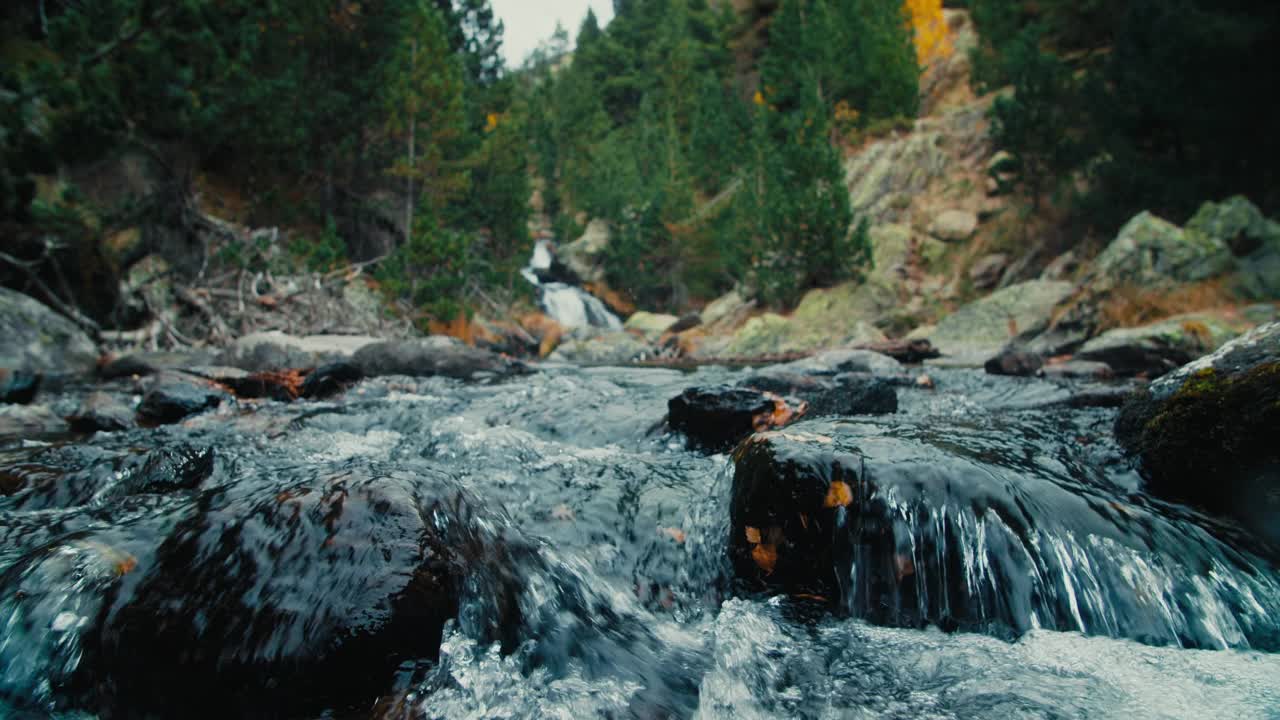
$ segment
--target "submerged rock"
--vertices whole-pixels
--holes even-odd
[[[876,415],[894,413],[899,409],[895,387],[904,384],[905,377],[878,377],[873,375],[846,373],[829,378],[771,373],[758,375],[742,381],[738,385],[778,395],[798,398],[807,404],[806,417]]]
[[[1280,546],[1280,407],[1280,322],[1260,327],[1222,347],[1219,351],[1162,378],[1127,402],[1116,422],[1116,436],[1123,446],[1140,457],[1151,493],[1197,505],[1213,512],[1235,517],[1266,539]]]
[[[1270,615],[1280,609],[1280,589],[1269,574],[1273,562],[1222,542],[1232,531],[1171,507],[1144,503],[1099,477],[1077,446],[1057,442],[1047,428],[986,418],[975,422],[944,422],[937,417],[927,420],[802,421],[782,431],[756,434],[737,449],[730,507],[729,557],[742,588],[822,598],[838,609],[880,624],[911,626],[934,625],[1012,635],[1042,627],[1194,647],[1280,647]]]
[[[259,718],[314,715],[326,708],[366,707],[383,691],[401,661],[436,656],[444,623],[457,615],[464,582],[492,591],[482,600],[497,610],[491,620],[518,623],[512,586],[487,585],[485,568],[503,562],[517,545],[508,542],[474,500],[443,474],[347,467],[283,487],[239,484],[205,492],[195,513],[177,524],[162,545],[120,563],[104,602],[83,631],[86,652],[73,685],[111,714],[176,716],[192,714]],[[476,628],[481,637],[502,637],[496,629]]]
[[[137,411],[139,421],[144,424],[158,425],[176,423],[188,417],[217,407],[231,397],[222,387],[210,381],[195,376],[173,373],[158,376],[144,395]]]
[[[1120,375],[1144,375],[1156,377],[1211,352],[1241,332],[1245,328],[1240,323],[1214,314],[1196,313],[1176,316],[1140,327],[1114,329],[1090,340],[1081,347],[1076,356],[1082,360],[1104,362]]]
[[[87,334],[74,323],[31,297],[0,286],[0,368],[29,371],[50,375],[88,375],[93,371],[99,358],[97,347]]]
[[[688,389],[668,402],[668,422],[671,429],[684,433],[692,445],[711,452],[721,452],[731,448],[744,438],[756,431],[783,426],[806,411],[805,403],[791,403],[775,394],[758,390],[725,386],[715,386]]]

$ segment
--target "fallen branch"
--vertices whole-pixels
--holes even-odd
[[[85,316],[72,306],[65,302],[43,282],[35,271],[41,262],[24,261],[0,251],[0,260],[24,271],[30,280],[41,292],[45,296],[45,300],[57,310],[96,338],[101,335],[101,328],[97,323]]]

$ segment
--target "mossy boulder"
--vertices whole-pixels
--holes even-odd
[[[74,323],[29,296],[0,287],[0,368],[33,372],[48,375],[88,375],[95,368],[99,354],[94,342]]]
[[[1178,284],[1206,280],[1230,271],[1234,264],[1231,252],[1223,240],[1194,229],[1183,229],[1148,212],[1143,212],[1131,219],[1096,260],[1084,284],[1093,293],[1108,291],[1126,285],[1149,287],[1167,287]]]
[[[1195,505],[1209,511],[1235,518],[1269,542],[1280,544],[1280,410],[1280,322],[1260,327],[1229,343],[1216,352],[1157,381],[1127,402],[1116,422],[1115,432],[1121,444],[1140,458],[1150,493]]]
[[[1280,299],[1280,224],[1263,216],[1260,210],[1244,197],[1236,196],[1219,203],[1206,203],[1188,223],[1187,230],[1218,240],[1225,244],[1238,259],[1238,279],[1235,287],[1245,296],[1254,299]]]
[[[1011,343],[1018,343],[1037,336],[1048,327],[1055,308],[1072,294],[1073,286],[1068,282],[1034,280],[1010,286],[965,306],[941,320],[929,338],[946,357],[930,363],[975,366],[980,366]]]

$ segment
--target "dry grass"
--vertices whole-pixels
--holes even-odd
[[[1167,291],[1138,286],[1122,286],[1111,293],[1099,306],[1100,330],[1143,325],[1171,316],[1200,311],[1225,309],[1234,307],[1240,301],[1231,291],[1224,279],[1220,278],[1183,286]]]

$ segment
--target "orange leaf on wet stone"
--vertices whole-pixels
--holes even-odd
[[[838,480],[831,483],[824,501],[824,507],[828,508],[843,507],[849,506],[853,501],[853,493],[851,487],[846,483]]]
[[[771,543],[756,545],[752,551],[752,557],[758,567],[767,574],[771,574],[775,569],[777,561],[777,546]]]

